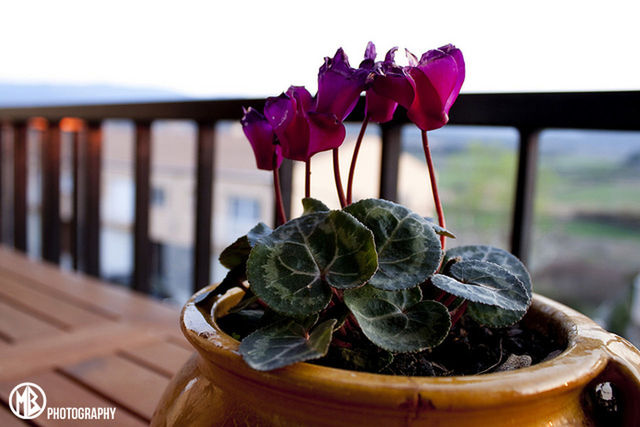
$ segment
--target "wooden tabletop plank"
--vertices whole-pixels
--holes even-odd
[[[11,346],[5,349],[0,349],[0,380],[20,378],[32,373],[77,362],[101,355],[113,353],[122,348],[156,341],[162,336],[161,331],[148,328],[141,328],[136,325],[120,324],[112,324],[99,327],[80,330],[73,333],[67,333],[59,336],[40,339]]]
[[[54,336],[63,333],[61,329],[50,324],[36,317],[31,316],[24,312],[13,307],[3,301],[0,301],[0,336],[10,342],[21,342],[44,336]]]
[[[0,380],[5,388],[26,381],[33,381],[47,389],[56,390],[55,405],[66,406],[119,405],[123,417],[115,425],[141,425],[150,420],[156,405],[170,379],[194,351],[182,335],[179,326],[179,308],[161,303],[149,297],[118,286],[107,284],[80,274],[62,271],[52,265],[28,258],[7,248],[0,248]],[[0,406],[0,426],[9,425],[4,419],[17,420],[7,409],[5,395],[5,407]],[[52,425],[49,420],[38,420],[35,425]]]
[[[10,410],[0,405],[0,426],[5,427],[20,427],[27,426],[28,424],[14,415]]]
[[[13,304],[18,304],[27,311],[31,312],[42,319],[64,328],[73,329],[81,328],[91,325],[103,323],[112,321],[113,320],[91,311],[88,309],[71,303],[66,299],[51,296],[38,291],[27,284],[18,281],[4,276],[0,276],[0,295]]]
[[[52,295],[63,296],[70,301],[77,301],[94,308],[96,312],[105,313],[114,318],[120,318],[133,321],[145,321],[167,325],[178,325],[180,307],[162,303],[153,300],[147,296],[116,285],[109,284],[79,273],[60,270],[51,264],[35,261],[6,248],[0,247],[0,277],[12,277],[29,280],[29,287]]]
[[[75,365],[63,367],[62,372],[113,401],[127,408],[132,412],[146,419],[150,420],[157,403],[168,384],[169,379],[145,367],[125,358],[117,356],[106,356],[85,361]]]
[[[47,411],[32,421],[38,426],[75,426],[86,425],[111,427],[116,426],[143,426],[149,424],[147,420],[130,413],[116,404],[96,394],[72,380],[57,372],[49,371],[41,374],[29,377],[29,381],[39,385],[45,392],[47,399],[47,408],[85,407],[92,408],[116,408],[114,419],[98,420],[65,420],[47,419]],[[6,403],[10,392],[16,384],[11,382],[1,382],[0,387],[0,397]],[[6,425],[0,421],[0,425]]]
[[[194,352],[187,350],[183,347],[170,341],[161,341],[137,346],[122,351],[121,354],[135,362],[144,365],[169,378],[173,377]]]

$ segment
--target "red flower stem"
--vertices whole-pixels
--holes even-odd
[[[435,301],[439,302],[443,299],[446,294],[446,292],[442,290],[441,290],[439,295],[436,297]]]
[[[348,342],[343,341],[337,338],[333,338],[333,339],[331,342],[331,344],[338,347],[347,348],[352,348],[352,344]]]
[[[341,208],[344,208],[346,205],[346,201],[340,175],[339,160],[339,155],[338,148],[333,148],[333,162],[334,174],[338,195],[340,202]]]
[[[305,163],[305,198],[309,198],[310,196],[311,173],[310,160],[311,159],[307,159]]]
[[[454,314],[451,319],[451,327],[453,328],[458,321],[466,311],[467,306],[469,301],[465,300],[459,308],[458,306],[458,308]]]
[[[349,314],[345,319],[343,327],[346,334],[352,333],[356,331],[357,331],[357,323],[352,313],[349,313]]]
[[[444,305],[448,307],[450,305],[457,299],[457,296],[453,295],[450,295],[443,303]]]
[[[369,120],[369,116],[366,116],[362,124],[361,129],[356,142],[349,171],[347,191],[347,205],[350,205],[352,202],[352,195],[353,181],[358,154],[367,126]]]
[[[256,298],[256,303],[262,307],[262,308],[266,310],[270,309],[270,308],[265,302],[258,298],[257,300]]]
[[[277,210],[277,226],[281,225],[287,222],[282,196],[279,175],[277,166],[277,159],[274,154],[274,159],[273,178],[274,184],[275,198]]]
[[[439,223],[440,227],[446,228],[444,215],[438,192],[436,181],[435,172],[434,168],[428,143],[427,134],[423,129],[422,133],[422,137],[423,147],[428,168],[431,187]],[[440,237],[442,249],[443,251],[445,248],[445,236],[441,235]]]

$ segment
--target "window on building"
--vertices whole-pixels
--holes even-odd
[[[229,226],[227,230],[229,238],[233,240],[239,236],[243,235],[259,222],[261,217],[260,201],[255,198],[243,196],[233,196],[229,198],[228,209],[228,220]]]
[[[161,207],[165,205],[166,199],[166,193],[164,188],[160,187],[153,186],[151,189],[151,204],[152,206]]]

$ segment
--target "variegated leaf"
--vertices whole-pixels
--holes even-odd
[[[453,233],[437,224],[434,220],[434,219],[429,217],[425,217],[425,218],[429,223],[432,227],[434,231],[436,234],[445,236],[450,238],[455,239],[456,237]]]
[[[322,357],[327,354],[336,320],[330,319],[318,325],[308,334],[308,328],[303,324],[291,319],[286,319],[255,331],[242,340],[239,350],[245,361],[254,369],[262,371],[267,371],[290,365],[294,363],[315,359]]]
[[[490,262],[499,265],[517,277],[523,284],[529,296],[532,294],[532,286],[530,276],[526,268],[519,259],[510,253],[502,249],[486,245],[469,245],[456,247],[448,250],[445,255],[444,264],[453,258],[459,257],[463,260],[474,260]]]
[[[411,288],[421,283],[434,273],[439,266],[442,255],[440,242],[431,225],[427,220],[402,206],[385,200],[375,199],[365,199],[346,207],[345,211],[353,215],[373,232],[378,256],[378,270],[368,283],[374,287],[385,290],[397,290]]]
[[[255,245],[259,239],[266,236],[272,232],[272,229],[265,224],[260,222],[245,235],[239,238],[232,244],[223,250],[219,257],[220,263],[228,269],[232,269],[245,263],[251,250]]]
[[[397,291],[386,291],[374,288],[368,284],[363,287],[349,290],[344,292],[344,301],[352,312],[365,335],[377,346],[392,352],[411,352],[420,351],[440,344],[448,334],[451,324],[449,313],[445,306],[435,301],[421,301],[422,295],[419,287]]]
[[[491,262],[499,265],[507,270],[518,278],[524,285],[530,300],[532,296],[532,284],[530,276],[526,268],[520,260],[510,253],[502,249],[485,245],[458,246],[449,250],[445,253],[445,263],[454,258],[458,257],[464,260],[475,260]],[[526,310],[506,310],[499,307],[478,303],[469,303],[467,311],[469,315],[481,324],[494,327],[505,327],[513,324],[520,320],[526,312]]]
[[[281,226],[255,246],[250,255],[247,265],[247,274],[253,292],[273,309],[289,316],[306,316],[321,311],[331,300],[331,287],[346,289],[361,286],[375,273],[377,266],[377,257],[372,233],[352,216],[342,211],[313,213],[292,220]]]
[[[522,319],[527,312],[523,310],[509,310],[494,306],[474,302],[468,304],[467,313],[476,321],[482,325],[493,327],[504,327],[512,325]]]
[[[330,210],[324,203],[316,199],[312,198],[302,198],[303,211],[303,215],[319,212],[326,212]]]
[[[490,305],[513,311],[527,310],[530,299],[522,282],[515,276],[505,269],[496,264],[482,261],[472,260],[470,261],[461,261],[453,264],[450,270],[452,277],[439,274],[433,276],[431,280],[434,286],[448,293],[465,299],[469,301]]]

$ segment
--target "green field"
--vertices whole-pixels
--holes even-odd
[[[627,294],[633,277],[640,272],[640,170],[636,164],[615,158],[582,152],[546,154],[540,156],[536,191],[533,245],[529,262],[536,291],[549,295],[588,313],[592,313],[604,300]],[[505,146],[472,142],[463,150],[442,150],[433,154],[448,227],[458,238],[449,245],[480,243],[487,243],[508,248],[517,161],[516,151]]]

